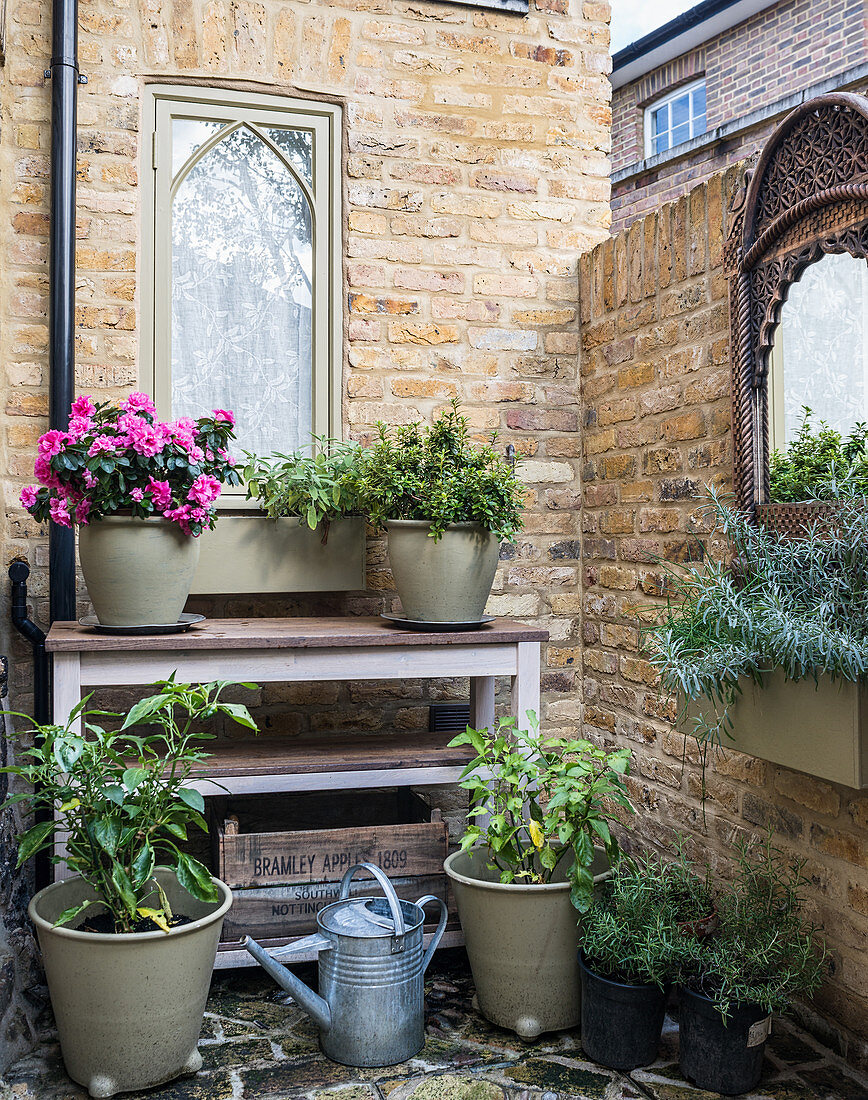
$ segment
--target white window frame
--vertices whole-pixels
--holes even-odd
[[[690,94],[690,104],[689,125],[690,133],[688,141],[707,131],[707,95],[706,99],[706,126],[698,134],[695,130],[695,116],[693,112],[693,93],[701,87],[705,87],[707,91],[705,76],[686,85],[681,85],[644,107],[644,149],[646,159],[669,152],[678,146],[673,145],[657,154],[654,149],[653,114],[664,106],[669,107],[669,116],[670,125],[668,129],[671,133],[671,103]]]
[[[166,419],[171,415],[171,271],[172,119],[193,117],[238,123],[251,122],[260,126],[287,125],[313,133],[313,191],[315,200],[312,386],[312,433],[340,438],[342,431],[343,324],[342,319],[341,106],[324,102],[214,88],[152,84],[145,87],[141,175],[143,192],[140,351],[139,379],[141,388],[153,395],[159,414]],[[220,508],[245,507],[244,491],[225,489]]]

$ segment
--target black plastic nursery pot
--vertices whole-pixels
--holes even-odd
[[[684,987],[681,994],[680,1019],[680,1068],[685,1077],[699,1088],[728,1095],[737,1095],[754,1090],[761,1078],[766,1042],[770,1029],[770,1018],[764,1009],[755,1005],[740,1005],[731,1009],[725,1024],[712,999]]]
[[[583,1049],[591,1059],[609,1068],[626,1071],[648,1065],[656,1060],[665,1012],[667,993],[655,985],[639,985],[622,983],[600,976],[589,969],[580,954],[579,961],[581,980],[581,1037]]]

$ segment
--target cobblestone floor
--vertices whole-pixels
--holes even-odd
[[[659,1063],[626,1076],[585,1061],[576,1032],[545,1036],[536,1045],[524,1046],[513,1034],[491,1026],[472,1011],[472,984],[462,950],[437,955],[427,981],[427,1042],[419,1056],[402,1065],[376,1070],[354,1070],[328,1061],[319,1053],[314,1026],[260,970],[218,974],[213,983],[200,1045],[206,1063],[197,1075],[145,1093],[126,1094],[130,1100],[353,1100],[611,1100],[712,1100],[713,1094],[691,1088],[679,1074],[677,1062],[677,1026],[668,1018]],[[761,1088],[752,1097],[761,1100],[868,1100],[868,1079],[860,1077],[791,1022],[776,1022]],[[3,1100],[86,1100],[86,1092],[66,1078],[54,1036],[47,1029],[44,1047],[15,1066],[1,1087]]]

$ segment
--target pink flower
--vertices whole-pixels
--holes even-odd
[[[86,487],[90,489],[94,488],[98,483],[98,479],[91,471],[86,468],[82,469],[82,478]]]
[[[126,439],[128,445],[138,453],[146,457],[152,457],[159,453],[164,448],[164,441],[160,432],[153,426],[140,420],[135,426],[129,426]]]
[[[182,505],[174,509],[167,509],[163,511],[164,518],[177,523],[185,533],[190,534],[190,526],[189,521],[191,509],[189,505]]]
[[[86,416],[75,415],[70,418],[69,425],[69,440],[72,442],[77,442],[93,429],[93,422]]]
[[[116,438],[103,434],[96,437],[92,443],[88,451],[88,456],[93,457],[101,453],[114,454],[117,449],[117,442]]]
[[[41,437],[38,442],[38,453],[47,457],[51,457],[57,454],[61,451],[68,440],[67,434],[58,430],[50,430]]]
[[[187,500],[196,502],[203,505],[209,505],[218,498],[221,492],[221,483],[215,478],[209,475],[202,474],[194,481],[187,494]]]
[[[151,398],[146,394],[139,392],[132,392],[126,400],[120,402],[120,407],[125,410],[131,412],[143,412],[152,415],[156,415],[156,408]]]
[[[91,503],[89,499],[84,498],[76,504],[75,517],[77,522],[82,525],[87,525],[89,522],[88,516],[91,509]]]
[[[172,496],[171,490],[168,481],[156,481],[153,477],[149,477],[148,487],[147,490],[151,495],[155,508],[160,509],[167,508],[171,502]]]
[[[72,527],[68,506],[65,500],[55,498],[50,501],[50,515],[52,520],[60,526],[68,527]]]
[[[26,486],[21,492],[20,497],[20,501],[23,507],[29,511],[36,504],[38,489],[34,486]]]
[[[130,495],[131,499],[137,502],[142,502],[144,495],[144,491],[140,488],[135,488],[131,490]]]
[[[212,414],[215,421],[226,421],[232,427],[234,427],[236,422],[235,417],[233,412],[229,410],[215,409]]]
[[[96,412],[96,407],[91,397],[86,395],[82,395],[73,402],[71,408],[71,413],[74,417],[89,418]]]
[[[34,474],[39,482],[43,485],[50,488],[55,488],[61,484],[51,467],[49,457],[44,454],[38,454],[34,464]]]

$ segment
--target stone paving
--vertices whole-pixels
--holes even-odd
[[[128,1100],[390,1100],[656,1100],[711,1100],[718,1095],[691,1088],[679,1074],[677,1060],[677,1025],[668,1018],[658,1063],[625,1076],[584,1060],[577,1032],[551,1034],[530,1047],[480,1018],[472,1007],[473,988],[463,950],[440,952],[431,968],[427,985],[427,1042],[422,1052],[409,1062],[384,1069],[358,1070],[331,1063],[319,1053],[314,1025],[260,970],[216,974],[199,1047],[206,1061],[199,1074],[147,1092],[127,1094]],[[762,1084],[752,1100],[868,1100],[868,1082],[789,1021],[776,1021]],[[86,1100],[86,1092],[66,1078],[55,1039],[46,1025],[44,1047],[15,1065],[0,1088],[2,1100]],[[313,966],[296,971],[307,980],[314,976]]]

